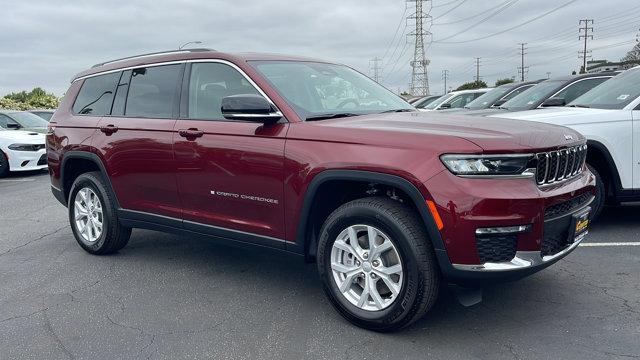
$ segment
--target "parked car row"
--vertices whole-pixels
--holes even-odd
[[[640,132],[640,67],[621,72],[605,72],[563,77],[526,83],[502,85],[491,90],[465,106],[452,109],[443,109],[442,105],[459,95],[453,92],[432,102],[434,109],[442,109],[436,114],[449,114],[479,116],[484,116],[543,122],[569,127],[582,133],[588,140],[587,164],[598,180],[595,200],[592,205],[591,217],[596,218],[606,204],[618,204],[623,202],[640,201]],[[560,151],[544,161],[548,161],[552,172],[538,175],[546,178],[541,180],[554,182],[562,178],[553,172],[568,164]]]

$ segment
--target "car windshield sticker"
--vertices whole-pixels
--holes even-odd
[[[630,95],[626,94],[624,94],[619,96],[618,95],[617,100],[623,101],[627,99]]]

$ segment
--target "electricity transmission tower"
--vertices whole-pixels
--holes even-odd
[[[449,70],[443,70],[442,73],[442,78],[444,81],[444,90],[443,94],[447,94],[447,81],[449,77]]]
[[[476,82],[480,82],[480,57],[478,57],[475,59],[476,65],[476,75],[475,80]]]
[[[584,24],[584,27],[579,27],[579,31],[584,33],[579,36],[579,40],[584,39],[584,46],[583,51],[579,51],[582,56],[583,64],[580,73],[586,73],[587,71],[586,65],[587,58],[589,51],[587,51],[587,40],[589,39],[593,40],[593,26],[588,25],[593,25],[594,21],[593,19],[583,19],[579,21],[579,25]]]
[[[382,59],[378,57],[374,57],[376,58],[370,60],[370,69],[372,73],[373,77],[373,80],[378,83],[380,82],[381,69],[381,65]]]
[[[410,63],[412,69],[411,88],[410,93],[415,96],[425,96],[429,94],[429,89],[427,68],[429,61],[426,57],[424,44],[425,38],[432,34],[424,28],[425,23],[432,19],[429,14],[431,7],[430,0],[407,0],[408,3],[415,3],[415,11],[406,18],[410,21],[415,19],[415,27],[411,33],[409,33],[409,37],[413,37],[415,41],[414,54],[413,59]],[[426,12],[422,10],[428,7]]]
[[[527,43],[519,43],[521,50],[520,48],[521,58],[521,66],[518,67],[518,71],[521,76],[521,81],[524,82],[525,80],[525,74],[529,67],[524,65],[524,55],[526,55],[526,47]]]

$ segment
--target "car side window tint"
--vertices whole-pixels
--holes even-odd
[[[215,120],[224,120],[221,111],[221,106],[222,98],[233,95],[246,94],[260,94],[256,88],[248,82],[246,78],[234,68],[226,64],[218,63],[193,63],[191,69],[189,85],[188,118],[192,119]]]
[[[113,97],[116,85],[120,76],[120,72],[111,73],[90,77],[85,79],[72,108],[74,114],[101,116],[106,115],[110,113]]]
[[[475,94],[472,93],[468,94],[463,94],[459,95],[450,101],[448,102],[451,106],[451,108],[459,108],[463,107],[474,99],[474,95]]]
[[[129,85],[125,108],[125,116],[132,117],[161,118],[172,118],[176,100],[178,95],[178,83],[181,72],[182,65],[176,64],[133,69]]]
[[[116,94],[114,100],[111,115],[118,116],[123,116],[124,114],[126,99],[132,72],[131,70],[127,70],[122,73],[121,77],[116,90]]]
[[[556,98],[560,98],[564,99],[566,104],[567,104],[584,94],[596,86],[609,79],[607,78],[593,78],[576,82],[570,85],[566,88],[557,94],[552,97]]]
[[[3,114],[0,114],[0,127],[5,128],[7,128],[7,124],[16,124],[16,122],[14,120],[7,116]]]
[[[533,84],[531,85],[523,86],[516,89],[501,99],[504,100],[509,100],[512,98],[513,98],[529,88],[534,86]]]

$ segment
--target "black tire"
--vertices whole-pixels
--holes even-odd
[[[318,251],[317,266],[324,290],[332,304],[341,315],[357,326],[375,331],[386,332],[397,330],[423,317],[436,301],[440,283],[440,273],[432,246],[421,220],[414,210],[397,201],[380,197],[371,197],[352,201],[341,206],[328,217],[321,229]],[[364,310],[354,305],[343,296],[333,278],[331,267],[331,249],[339,234],[348,227],[357,224],[373,226],[381,230],[389,237],[399,254],[403,267],[403,283],[397,297],[387,308],[375,311]]]
[[[104,255],[114,253],[126,246],[130,237],[131,229],[121,225],[117,216],[114,198],[105,183],[100,172],[91,172],[82,174],[76,178],[71,189],[68,202],[68,211],[70,224],[76,240],[81,247],[86,251],[95,255]],[[75,221],[74,204],[77,193],[84,188],[89,188],[96,194],[102,205],[102,231],[99,237],[93,242],[86,241],[79,232]]]
[[[593,221],[597,219],[601,213],[604,207],[606,200],[607,195],[606,192],[606,186],[603,181],[599,173],[595,168],[590,165],[587,165],[589,170],[593,173],[596,179],[596,192],[595,197],[591,205],[592,209],[590,215],[590,220]]]
[[[10,171],[9,167],[9,163],[7,158],[5,154],[1,151],[0,152],[0,178],[8,175]]]

